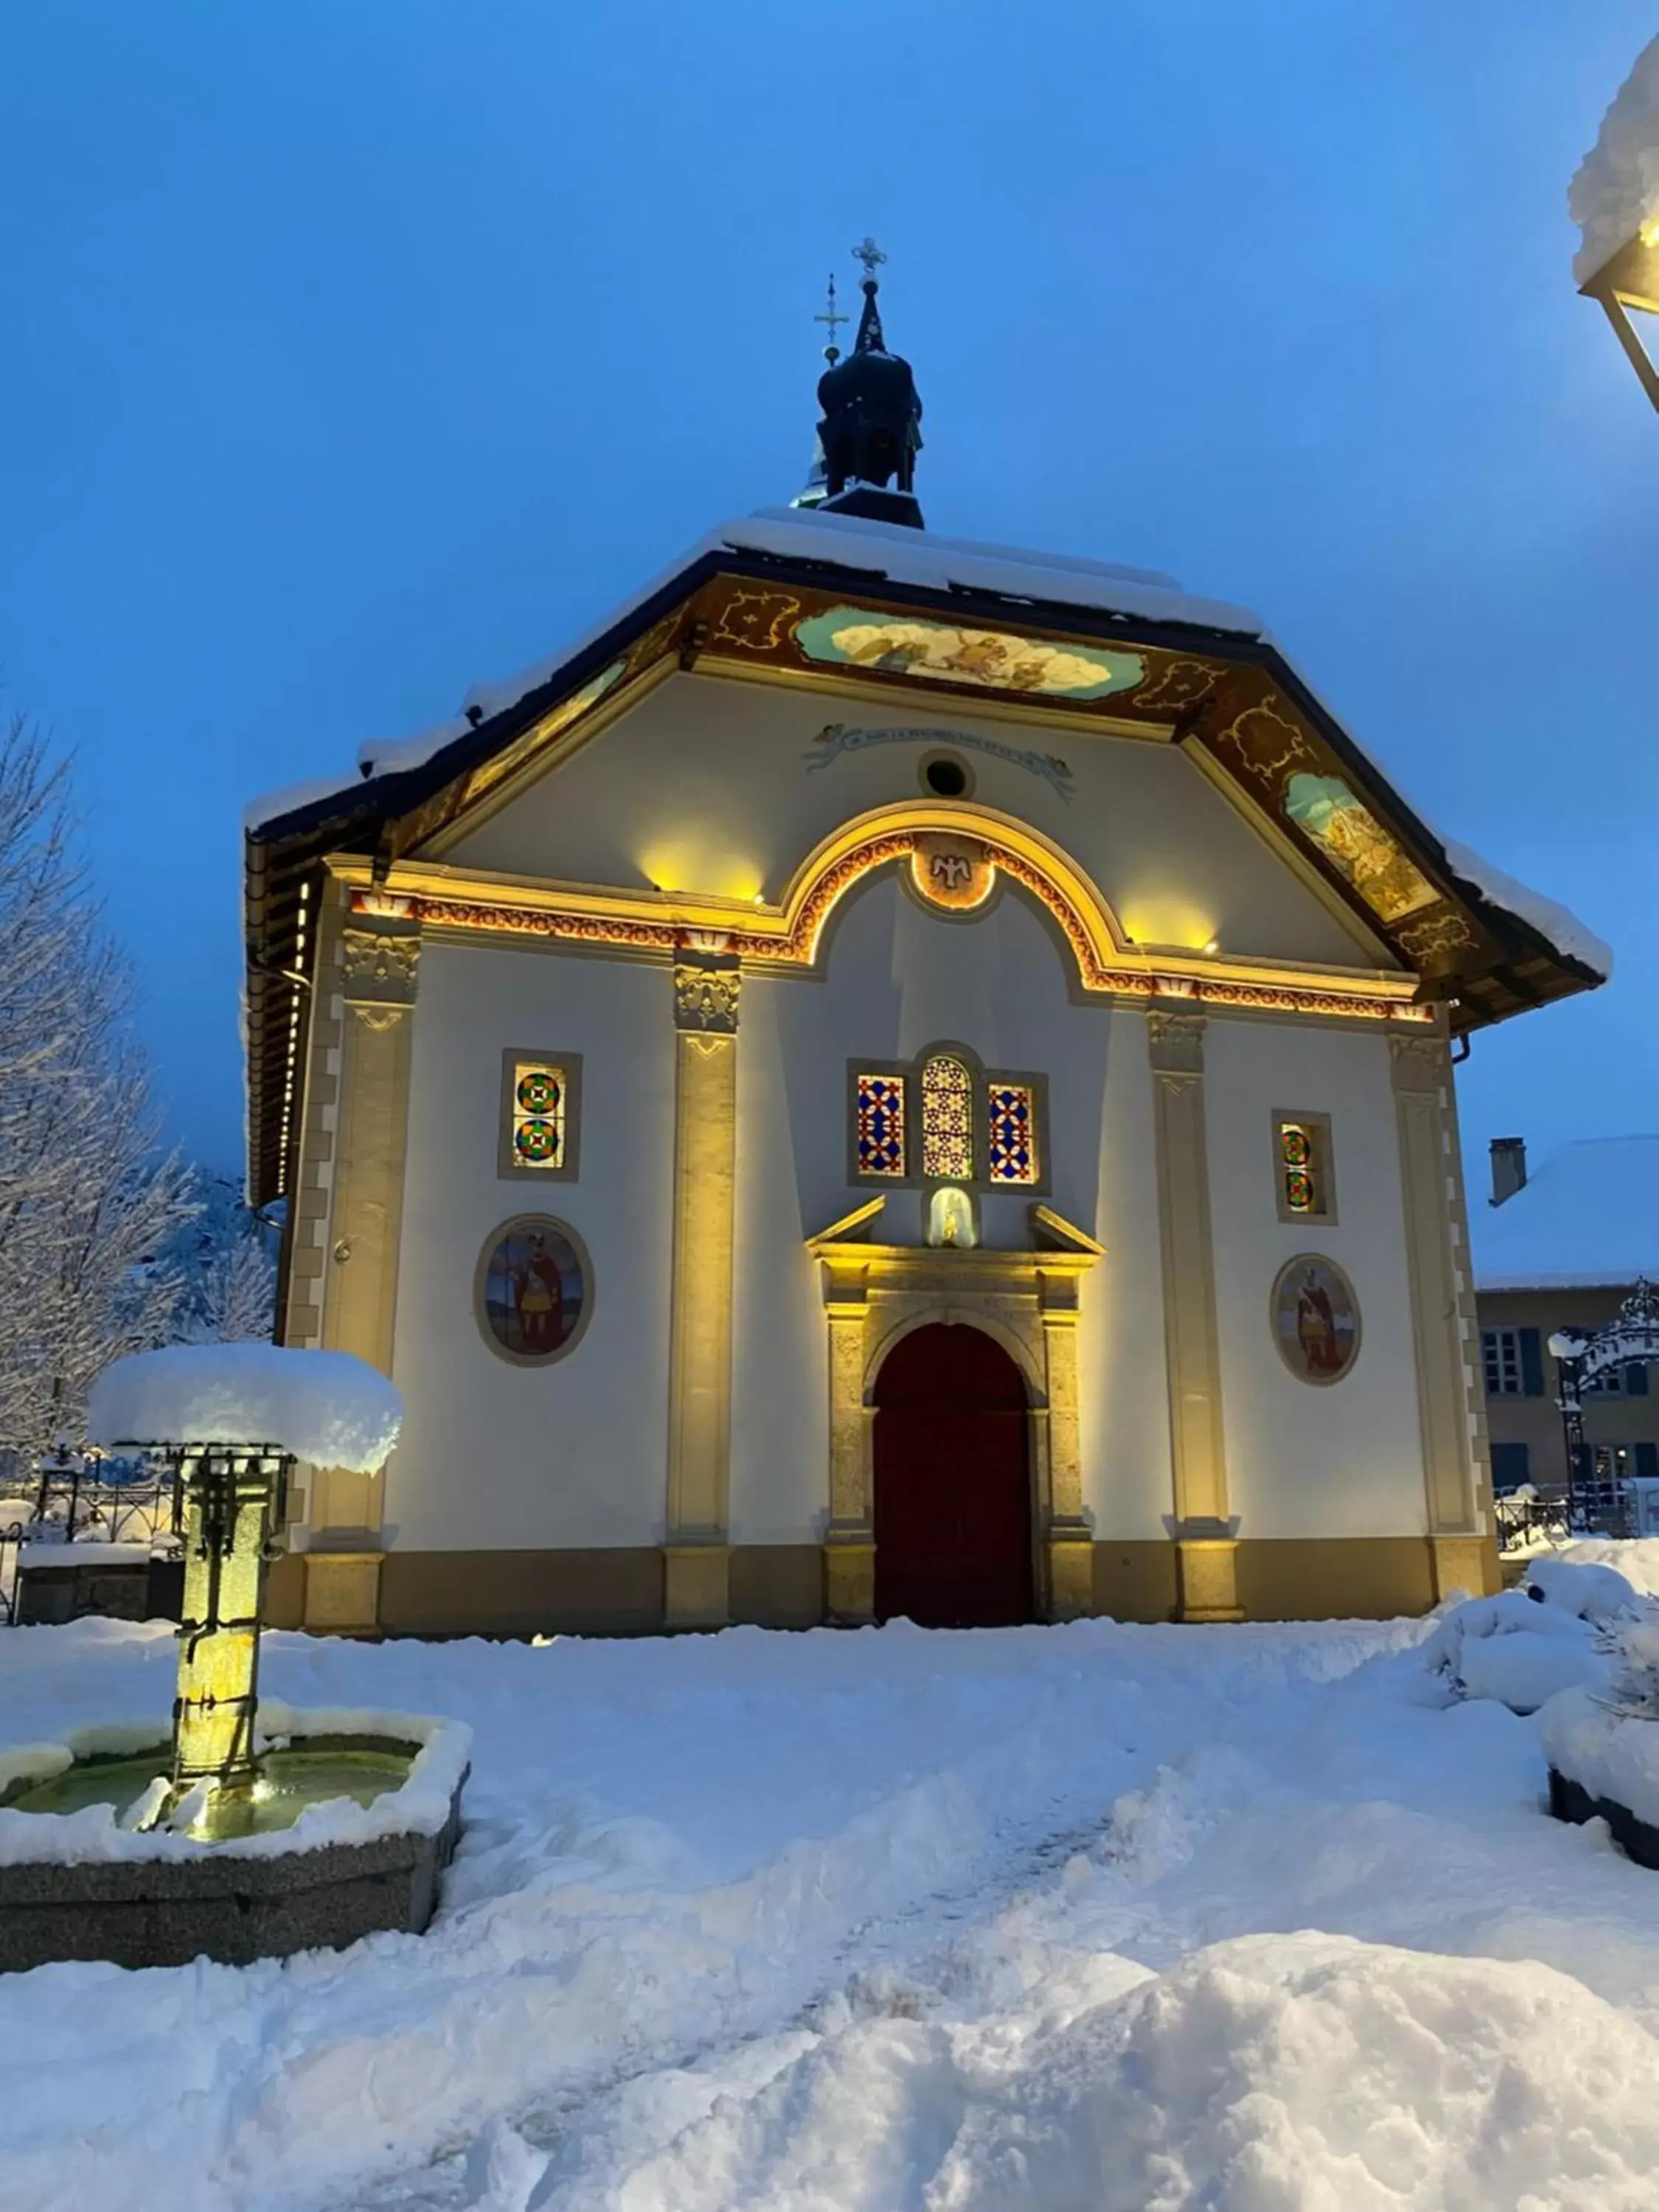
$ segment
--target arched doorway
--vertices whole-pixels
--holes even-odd
[[[968,1325],[928,1324],[903,1337],[881,1366],[874,1390],[873,1498],[876,1619],[905,1616],[927,1626],[994,1626],[1030,1621],[1033,1610],[1028,1413],[1024,1384],[1013,1358],[988,1334]]]

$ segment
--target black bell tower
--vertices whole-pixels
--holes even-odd
[[[830,366],[818,382],[818,398],[823,417],[817,428],[823,482],[811,502],[823,510],[921,528],[924,521],[913,488],[915,456],[921,448],[921,404],[908,362],[886,349],[878,307],[876,270],[886,258],[868,237],[854,252],[864,267],[864,305],[853,352],[842,360],[834,344],[825,349]],[[833,338],[835,310],[832,289],[830,321]]]

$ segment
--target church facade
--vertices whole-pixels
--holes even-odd
[[[1495,1588],[1496,1555],[1452,1066],[1469,1030],[1601,980],[1594,963],[1501,879],[1485,885],[1415,817],[1246,615],[1129,571],[933,538],[914,506],[915,386],[883,341],[872,281],[858,345],[823,383],[824,477],[810,503],[721,530],[586,642],[334,789],[268,806],[247,835],[251,1194],[288,1202],[280,1328],[285,1342],[354,1350],[394,1376],[408,1405],[404,1437],[384,1476],[300,1469],[272,1618],[352,1632],[642,1632],[720,1625],[1313,1617],[1421,1610],[1453,1587]]]

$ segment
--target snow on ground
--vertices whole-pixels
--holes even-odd
[[[1604,1537],[1589,1537],[1574,1540],[1559,1551],[1561,1559],[1577,1565],[1601,1564],[1613,1566],[1640,1595],[1659,1595],[1659,1537],[1622,1540]]]
[[[1094,1624],[951,1636],[910,1630],[502,1645],[266,1639],[264,1686],[296,1705],[361,1705],[454,1717],[475,1731],[467,1829],[433,1931],[242,1970],[210,1965],[138,1974],[78,1964],[0,1979],[0,2208],[15,2212],[94,2203],[104,2212],[1468,2212],[1651,2207],[1659,2134],[1659,1880],[1616,1855],[1599,1825],[1573,1830],[1544,1817],[1538,1725],[1488,1701],[1443,1705],[1418,1646],[1427,1624],[1182,1629]],[[88,1621],[0,1636],[1,1734],[15,1743],[166,1712],[174,1654],[161,1626]]]

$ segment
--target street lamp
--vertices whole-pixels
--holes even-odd
[[[1659,316],[1659,42],[1656,37],[1644,49],[1603,118],[1597,140],[1572,180],[1568,206],[1581,231],[1581,246],[1574,264],[1581,294],[1600,302],[1653,405],[1659,410],[1659,357],[1648,348],[1650,337],[1659,345],[1659,325],[1646,320]]]
[[[1659,368],[1647,343],[1649,337],[1659,343],[1659,325],[1638,325],[1632,314],[1645,319],[1659,316],[1659,219],[1650,219],[1579,288],[1582,295],[1600,302],[1652,404],[1659,410]]]

